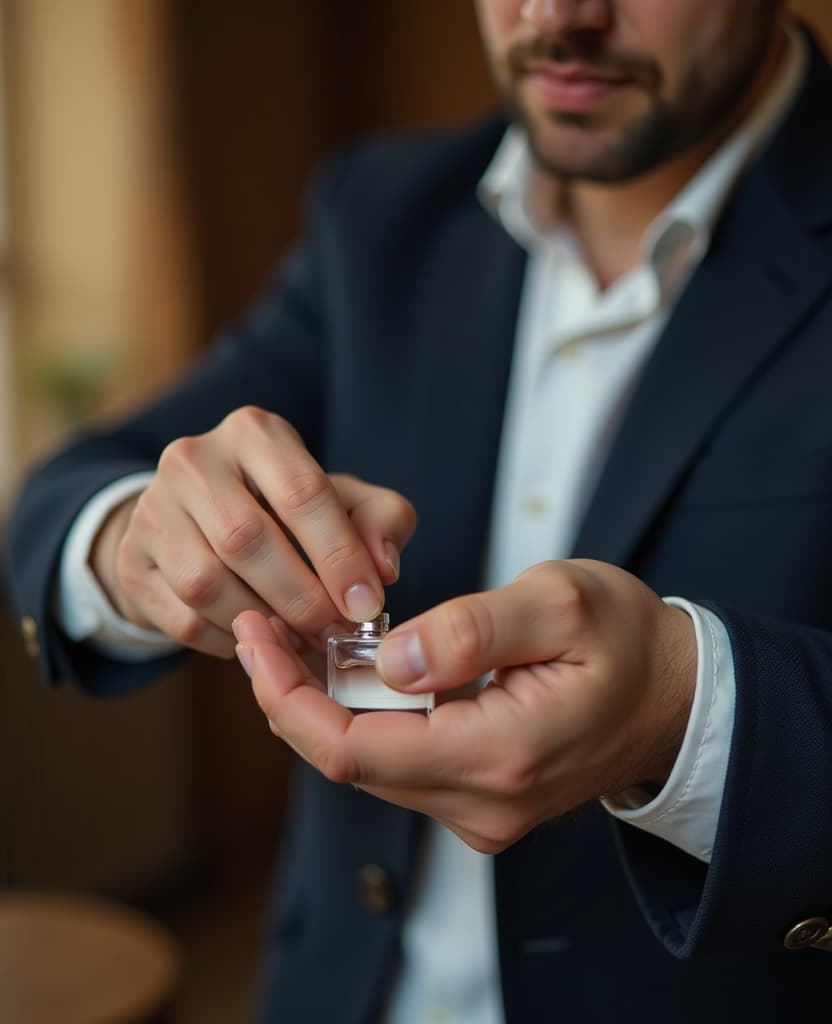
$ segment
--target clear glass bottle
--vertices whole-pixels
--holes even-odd
[[[435,697],[434,693],[405,694],[391,688],[376,674],[375,659],[377,648],[389,630],[389,614],[383,613],[372,621],[357,623],[354,633],[329,638],[327,645],[327,688],[329,696],[343,706],[357,710],[423,710],[429,713],[434,708]]]

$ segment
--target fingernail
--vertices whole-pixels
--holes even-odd
[[[427,672],[421,641],[417,632],[394,635],[386,639],[379,648],[376,660],[377,668],[386,682],[399,687],[406,687],[421,679]]]
[[[398,580],[400,573],[400,555],[398,550],[392,542],[386,541],[384,545],[385,553],[387,562],[393,571],[395,580]]]
[[[254,649],[249,645],[240,643],[236,645],[235,651],[239,661],[246,673],[251,678],[253,673],[254,661]]]
[[[237,616],[232,622],[231,626],[233,634],[237,640],[241,640],[238,632],[238,624],[239,616]]]
[[[351,619],[356,622],[370,621],[380,614],[382,607],[382,602],[376,593],[366,584],[356,584],[348,589],[344,597],[346,608]]]

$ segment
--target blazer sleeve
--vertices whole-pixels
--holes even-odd
[[[616,825],[625,865],[646,918],[670,952],[680,957],[725,951],[782,951],[786,933],[799,921],[816,916],[832,918],[832,634],[712,606],[725,623],[733,648],[737,689],[735,722],[725,787],[711,864],[705,865],[662,840],[626,825]]]
[[[178,437],[209,431],[235,408],[251,404],[275,411],[290,421],[313,451],[317,440],[325,370],[326,307],[324,278],[328,276],[328,213],[338,194],[346,156],[332,163],[310,191],[304,240],[287,259],[249,314],[236,328],[223,333],[175,387],[150,406],[111,430],[83,433],[71,445],[31,475],[11,515],[6,538],[5,573],[8,592],[18,617],[30,617],[37,624],[42,674],[49,683],[65,679],[97,694],[116,694],[133,688],[167,671],[178,655],[133,666],[113,661],[67,639],[50,616],[50,601],[64,539],[81,506],[106,484],[137,471],[154,469],[164,447]]]

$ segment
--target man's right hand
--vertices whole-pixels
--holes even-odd
[[[222,657],[233,657],[235,642],[230,626],[240,612],[253,609],[281,619],[300,639],[321,646],[330,633],[343,631],[345,622],[372,619],[382,610],[384,586],[398,578],[399,553],[415,529],[416,516],[412,505],[398,493],[343,475],[327,475],[309,454],[295,429],[282,418],[255,407],[244,407],[229,414],[216,428],[203,435],[179,438],[164,449],[154,479],[143,493],[118,507],[106,520],[95,541],[90,558],[91,567],[118,613],[138,626],[161,631],[188,647]]]

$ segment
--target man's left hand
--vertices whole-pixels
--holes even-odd
[[[578,560],[537,564],[505,588],[453,599],[394,629],[378,649],[377,670],[390,685],[407,692],[436,691],[440,704],[429,718],[412,712],[367,712],[357,715],[331,701],[280,627],[253,611],[239,616],[234,625],[240,658],[252,678],[255,695],[274,732],[333,782],[350,783],[384,799],[434,817],[479,852],[498,853],[537,826],[600,796],[610,796],[634,785],[663,786],[678,754],[691,709],[696,677],[696,642],[693,624],[685,613],[669,606],[635,577],[606,563]],[[440,701],[463,685],[491,673],[488,685],[463,698]]]

